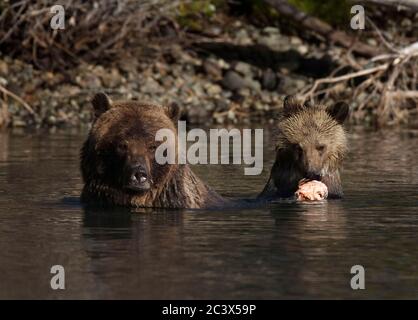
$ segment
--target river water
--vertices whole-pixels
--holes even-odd
[[[61,298],[203,299],[356,298],[418,298],[418,135],[413,132],[379,132],[352,131],[349,135],[350,151],[343,173],[344,199],[314,203],[278,203],[255,209],[208,211],[121,210],[91,211],[83,209],[77,199],[82,186],[79,170],[79,150],[86,133],[69,131],[46,133],[16,132],[0,133],[0,298]],[[235,198],[254,197],[266,183],[274,154],[267,130],[264,141],[264,172],[258,176],[244,176],[243,167],[234,165],[199,166],[194,168],[198,175],[220,193]],[[350,269],[355,264],[365,268],[365,290],[352,290]],[[52,265],[62,265],[65,269],[65,290],[51,290]]]

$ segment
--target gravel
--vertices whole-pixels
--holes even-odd
[[[126,58],[104,65],[82,64],[75,68],[63,72],[39,70],[30,64],[5,56],[0,56],[0,85],[20,97],[31,106],[35,112],[34,116],[18,102],[10,97],[0,96],[0,103],[7,103],[9,126],[30,126],[41,127],[68,126],[73,127],[89,125],[91,118],[90,98],[98,91],[104,91],[114,99],[139,99],[161,104],[177,103],[182,109],[183,118],[194,123],[247,123],[251,121],[269,122],[276,111],[280,109],[284,96],[298,92],[313,79],[294,72],[300,62],[291,58],[283,61],[279,59],[266,67],[259,64],[260,58],[258,50],[251,52],[255,59],[229,60],[210,52],[205,54],[175,45],[157,60],[145,61],[139,57]],[[300,38],[283,36],[278,28],[270,27],[258,29],[250,25],[243,25],[238,22],[227,32],[219,35],[224,40],[237,46],[255,46],[261,43],[274,53],[290,50],[308,58],[308,52],[317,55],[320,50],[305,43]]]

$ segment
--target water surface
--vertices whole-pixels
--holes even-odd
[[[359,132],[349,134],[351,150],[343,171],[344,199],[312,204],[281,203],[255,209],[212,211],[192,211],[137,210],[134,214],[126,210],[100,211],[84,210],[77,200],[82,186],[79,170],[78,155],[85,133],[66,131],[52,133],[0,133],[0,298],[60,298],[207,299],[245,298],[252,299],[305,298],[418,298],[418,136],[402,132]],[[194,167],[197,173],[220,193],[235,198],[255,196],[265,185],[273,156],[272,145],[266,132],[264,153],[265,163],[263,174],[259,176],[244,176],[242,167],[230,165]],[[352,290],[350,286],[350,268],[358,263],[366,268],[366,290]],[[66,290],[55,291],[50,288],[51,265],[64,265],[66,274]]]

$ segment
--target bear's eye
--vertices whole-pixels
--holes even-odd
[[[318,152],[323,153],[325,150],[326,146],[324,145],[317,145],[316,148]]]

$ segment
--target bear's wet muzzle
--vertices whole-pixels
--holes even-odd
[[[151,187],[151,180],[149,175],[145,167],[141,165],[136,165],[131,167],[130,173],[127,180],[128,180],[126,185],[125,188],[131,191],[140,192],[148,191]]]

